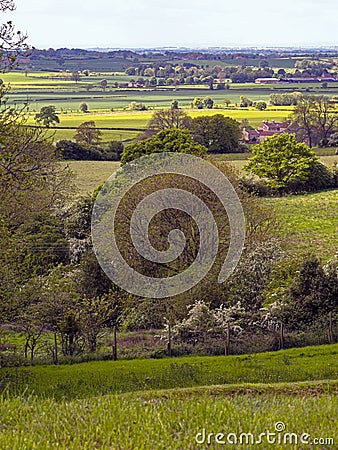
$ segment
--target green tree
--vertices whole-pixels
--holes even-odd
[[[249,107],[253,105],[253,101],[250,99],[244,96],[241,96],[240,98],[240,102],[239,106],[242,107]]]
[[[332,259],[323,267],[320,260],[315,255],[307,255],[296,272],[285,298],[284,319],[287,325],[292,329],[305,329],[319,319],[325,317],[325,322],[330,312],[335,312],[337,315],[338,305],[337,299],[338,289],[338,271],[337,258]]]
[[[192,107],[198,109],[203,109],[203,100],[199,97],[195,97],[192,103]]]
[[[259,144],[254,146],[252,152],[252,156],[249,161],[244,167],[244,170],[248,171],[262,178],[266,178],[268,186],[275,188],[284,188],[289,182],[298,181],[306,181],[309,175],[310,169],[318,162],[318,158],[315,154],[306,144],[298,142],[295,135],[290,134],[276,135],[264,140]]]
[[[177,100],[175,99],[174,99],[171,104],[171,109],[177,109],[179,108],[179,104]]]
[[[105,91],[108,85],[108,83],[106,79],[105,79],[100,82],[100,86],[105,93]]]
[[[279,78],[282,78],[286,76],[286,72],[285,69],[281,68],[282,69],[279,69],[277,73]]]
[[[101,140],[101,138],[102,134],[100,130],[96,128],[96,125],[94,121],[89,121],[82,123],[77,129],[76,133],[74,136],[76,142],[91,145],[98,145]]]
[[[80,111],[84,113],[88,113],[88,107],[87,103],[84,103],[84,102],[80,104]]]
[[[136,75],[136,71],[135,67],[130,67],[125,70],[126,75],[132,76]]]
[[[221,114],[216,114],[211,116],[200,116],[192,119],[190,129],[195,141],[206,147],[211,153],[233,153],[239,151],[239,141],[241,134],[239,123],[233,119],[226,117]]]
[[[79,318],[81,333],[83,336],[90,352],[96,352],[100,339],[105,335],[104,330],[116,323],[117,321],[119,310],[119,303],[117,295],[111,294],[105,294],[100,297],[89,298],[85,296],[81,301]]]
[[[266,68],[270,66],[269,62],[266,60],[261,60],[259,64],[259,67],[262,68]]]
[[[248,119],[242,119],[241,122],[241,128],[246,128],[246,130],[252,130],[254,129],[250,123]]]
[[[128,105],[128,109],[130,110],[137,111],[142,111],[147,110],[147,107],[142,103],[138,103],[134,101]]]
[[[69,261],[69,244],[63,232],[62,225],[58,219],[48,211],[44,211],[26,219],[16,230],[13,240],[17,245],[17,250],[16,254],[17,262],[17,269],[20,273],[22,279],[27,279],[31,276],[35,275],[42,275],[55,266],[62,263],[66,265]]]
[[[265,102],[261,101],[263,102],[258,102],[255,104],[255,108],[258,110],[263,111],[267,108],[267,106],[266,102]]]
[[[102,155],[104,159],[115,161],[119,161],[123,152],[124,147],[122,142],[120,141],[110,141],[104,149],[102,149]]]
[[[72,74],[71,79],[77,83],[78,83],[79,80],[80,82],[81,77],[80,73],[76,70],[77,71],[73,71]]]
[[[48,127],[54,124],[60,123],[60,120],[56,112],[56,107],[52,105],[48,106],[46,106],[41,108],[40,113],[36,113],[35,119],[39,124],[43,124],[44,126]]]
[[[205,97],[203,101],[203,103],[204,107],[208,109],[212,109],[214,105],[214,101],[209,97]]]
[[[189,130],[173,129],[161,131],[153,137],[137,143],[127,146],[122,153],[121,161],[122,165],[127,163],[142,156],[162,152],[177,152],[193,154],[197,156],[205,156],[207,149],[198,143],[194,142]]]

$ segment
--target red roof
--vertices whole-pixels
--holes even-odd
[[[276,131],[278,132],[271,130],[267,131],[262,131],[260,132],[260,136],[272,136],[279,133],[280,132]]]
[[[261,134],[256,130],[245,130],[248,132],[249,136],[258,136]]]

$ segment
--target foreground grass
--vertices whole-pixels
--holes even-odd
[[[213,386],[208,388],[180,389],[98,397],[89,399],[57,402],[51,399],[42,400],[34,396],[30,397],[4,398],[0,405],[1,424],[0,429],[0,448],[4,450],[41,449],[72,449],[76,450],[109,449],[129,450],[134,449],[172,449],[221,448],[227,446],[215,444],[215,434],[222,433],[232,441],[237,438],[239,443],[232,448],[282,448],[289,449],[336,448],[337,436],[336,418],[338,413],[337,383],[300,383],[263,386],[259,385],[231,386],[227,387]],[[287,439],[284,432],[276,433],[276,423],[285,424],[285,433],[297,433],[297,440],[304,433],[310,435],[307,445],[292,444],[269,444],[264,437],[261,445],[256,443],[260,434],[268,431],[280,437],[282,443]],[[214,433],[210,438],[211,445],[197,443],[203,441],[203,429],[207,434]],[[322,445],[311,444],[316,438],[323,438]],[[248,443],[242,433],[253,433],[248,438]]]
[[[247,383],[272,383],[338,379],[338,367],[337,362],[338,344],[327,346],[311,347],[245,356],[213,357],[191,357],[156,360],[143,360],[92,362],[71,365],[49,366],[38,366],[19,369],[0,369],[0,381],[3,388],[7,387],[11,394],[21,394],[25,391],[27,396],[32,393],[40,397],[48,397],[58,399],[74,399],[114,393],[134,392],[143,390],[180,388],[187,387]]]

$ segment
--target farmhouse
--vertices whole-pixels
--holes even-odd
[[[263,121],[256,130],[247,130],[245,127],[242,131],[242,138],[245,143],[250,143],[250,144],[262,142],[261,141],[276,134],[280,134],[285,132],[292,133],[296,131],[289,131],[292,124],[291,121],[281,122],[275,122],[273,119],[271,122],[267,121]]]
[[[273,120],[271,121],[264,121],[258,126],[256,130],[249,130],[243,127],[242,134],[242,142],[249,144],[256,144],[261,142],[265,139],[270,137],[276,134],[288,133],[289,134],[296,134],[298,140],[303,142],[309,145],[309,141],[302,127],[299,126],[296,122],[288,121],[280,122],[276,122]],[[317,130],[312,130],[312,144],[317,145],[321,142],[321,133],[319,129]]]

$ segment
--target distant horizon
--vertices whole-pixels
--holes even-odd
[[[136,49],[167,48],[255,48],[314,48],[338,46],[338,32],[336,26],[336,18],[338,14],[338,3],[334,0],[297,0],[286,0],[281,4],[265,0],[239,0],[230,4],[221,0],[215,0],[209,5],[203,0],[173,0],[169,2],[162,0],[126,0],[116,3],[109,0],[58,0],[57,4],[52,0],[14,0],[17,8],[13,13],[1,14],[1,19],[13,21],[17,28],[28,34],[30,44],[40,49],[57,48],[79,48],[83,49],[102,48]]]
[[[160,46],[138,47],[103,47],[99,46],[87,47],[75,47],[71,46],[51,47],[40,47],[34,46],[36,50],[47,50],[51,49],[58,50],[63,49],[74,50],[76,49],[88,51],[117,51],[121,50],[136,51],[172,51],[178,50],[185,51],[208,51],[217,50],[221,51],[232,50],[251,50],[255,51],[264,50],[319,50],[317,49],[326,50],[338,50],[338,44],[320,44],[314,45],[298,45],[282,46],[284,45],[276,46],[257,46],[253,45],[249,46],[232,45],[226,46],[183,46],[185,45],[179,46],[168,45]]]

